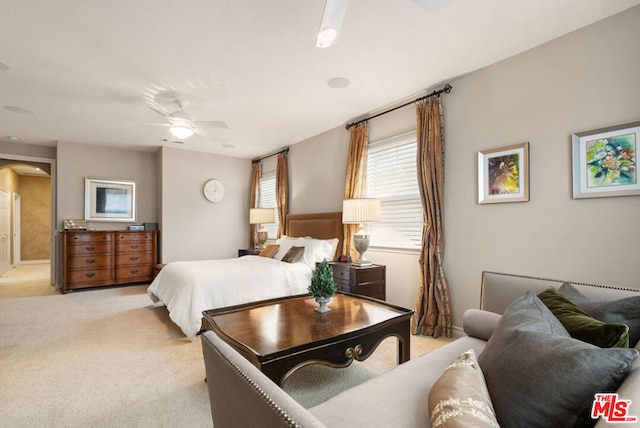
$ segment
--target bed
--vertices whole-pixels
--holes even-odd
[[[342,247],[343,226],[340,212],[312,214],[292,214],[287,216],[286,224],[287,235],[279,239],[277,252],[271,257],[249,255],[232,259],[172,262],[165,265],[148,288],[147,293],[155,304],[166,306],[171,319],[190,340],[194,340],[202,328],[202,311],[286,296],[306,293],[316,263],[326,258],[333,260]],[[281,260],[285,255],[293,253],[292,247],[305,247],[298,261],[290,263]]]

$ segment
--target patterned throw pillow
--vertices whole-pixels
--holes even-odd
[[[259,256],[264,257],[273,258],[277,252],[280,246],[276,244],[272,244],[267,246],[267,247],[260,251]]]
[[[432,387],[429,394],[430,423],[432,427],[488,427],[499,428],[484,377],[477,361],[475,351],[470,349],[452,361]]]
[[[292,246],[282,258],[281,260],[284,262],[293,263],[297,262],[302,256],[304,252],[305,247]]]

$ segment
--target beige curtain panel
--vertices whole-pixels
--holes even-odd
[[[367,164],[368,148],[368,137],[369,127],[367,121],[351,127],[349,152],[348,153],[345,186],[344,199],[350,199],[364,197],[365,193]],[[349,255],[355,260],[358,254],[352,242],[352,235],[356,232],[358,225],[352,224],[344,225],[343,254]]]
[[[442,100],[438,95],[416,103],[417,137],[417,158],[418,182],[423,209],[423,228],[421,253],[419,258],[420,276],[420,287],[413,320],[413,333],[436,337],[452,337],[452,324],[450,294],[443,266],[445,243],[443,219],[444,199],[444,127]]]
[[[288,168],[287,163],[287,153],[279,153],[277,157],[276,176],[276,202],[279,225],[277,235],[279,239],[282,235],[286,235],[286,217],[288,213],[288,176],[287,172]]]
[[[260,162],[252,163],[252,176],[250,194],[250,208],[255,208],[259,207],[260,188],[261,170],[262,166]],[[258,243],[258,239],[257,234],[258,225],[252,224],[250,227],[250,248],[255,248]]]

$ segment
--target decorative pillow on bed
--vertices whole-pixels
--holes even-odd
[[[297,262],[303,255],[305,249],[304,247],[292,246],[288,251],[282,258],[281,260],[284,262],[293,263]]]
[[[260,251],[259,256],[271,258],[273,258],[277,252],[279,248],[279,244],[271,244],[267,246],[267,247]]]
[[[631,347],[635,346],[640,340],[640,295],[628,297],[611,301],[592,301],[581,293],[577,288],[568,283],[564,283],[558,291],[580,307],[591,316],[601,321],[608,323],[620,323],[629,326],[629,343]]]
[[[589,413],[596,392],[615,391],[628,374],[639,353],[637,349],[619,348],[602,348],[571,338],[560,322],[536,295],[528,291],[524,296],[512,303],[506,310],[478,360],[484,374],[499,424],[504,427],[517,426],[592,426],[594,422]]]
[[[274,258],[278,260],[282,260],[282,259],[292,246],[296,245],[296,240],[300,238],[291,237],[284,235],[276,242],[279,244],[279,248],[277,252],[274,257]]]
[[[608,324],[594,318],[566,297],[559,292],[556,288],[551,286],[536,296],[545,304],[568,331],[572,337],[603,348],[620,347],[629,347],[629,328],[626,324],[614,323]]]
[[[477,361],[475,351],[470,349],[452,361],[440,377],[433,385],[429,393],[430,423],[432,427],[462,428],[471,427],[488,427],[499,428],[484,377]]]

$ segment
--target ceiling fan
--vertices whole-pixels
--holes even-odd
[[[317,34],[316,47],[321,48],[326,48],[334,45],[337,41],[346,11],[348,0],[326,0],[319,30]],[[443,8],[451,0],[408,0],[427,10],[432,12],[436,12]]]
[[[224,129],[228,129],[228,125],[223,121],[197,121],[185,110],[187,103],[177,99],[175,101],[179,108],[177,111],[170,112],[158,105],[146,104],[150,109],[167,119],[169,123],[153,123],[148,125],[164,126],[169,127],[170,132],[176,137],[181,139],[190,137],[197,131],[201,129],[211,128]]]

